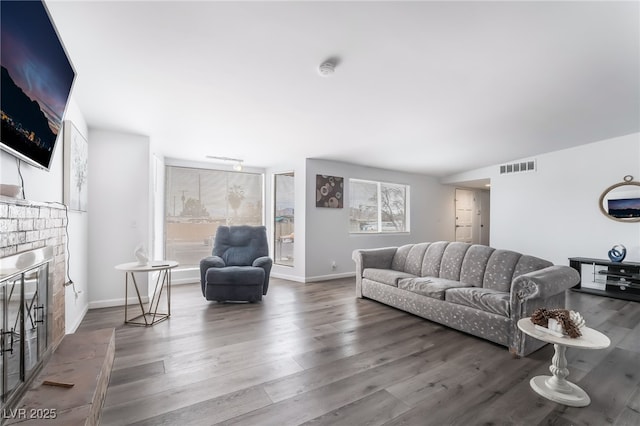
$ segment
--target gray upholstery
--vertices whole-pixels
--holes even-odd
[[[495,250],[491,247],[479,245],[472,245],[467,251],[464,258],[460,274],[460,281],[477,287],[482,287],[486,265],[490,256]]]
[[[439,277],[441,278],[459,281],[462,264],[464,258],[467,251],[471,245],[463,242],[453,242],[448,244],[443,254],[439,273]]]
[[[272,260],[268,255],[269,252],[265,226],[219,226],[215,235],[212,255],[201,260],[200,265],[202,294],[207,300],[224,301],[243,301],[256,302],[262,300],[262,296],[267,294]]]
[[[405,271],[405,266],[409,252],[413,246],[413,244],[409,244],[397,248],[392,261],[391,269],[398,271]]]
[[[364,270],[363,275],[364,278],[368,278],[385,284],[394,286],[398,287],[398,281],[403,278],[413,278],[416,276],[405,272],[396,271],[388,269],[368,268]]]
[[[513,251],[503,250],[495,250],[488,260],[485,271],[483,286],[485,288],[508,292],[510,289],[511,283],[516,265],[522,255]]]
[[[441,241],[430,244],[425,254],[423,261],[421,272],[421,276],[428,276],[439,277],[439,273],[441,264],[441,261],[444,251],[449,243]]]
[[[517,327],[517,321],[532,314],[539,307],[556,308],[565,307],[565,291],[579,283],[579,275],[572,267],[555,265],[545,260],[507,250],[498,250],[487,246],[441,241],[380,249],[354,251],[353,258],[356,263],[356,296],[372,299],[508,347],[511,352],[520,356],[527,355],[543,346],[543,342],[525,335]],[[417,263],[421,264],[420,273],[416,273]]]
[[[510,293],[489,289],[474,287],[468,288],[458,288],[452,289],[446,293],[446,300],[450,302],[467,306],[489,312],[505,316],[506,317],[510,316]]]
[[[406,278],[400,280],[397,287],[411,292],[423,295],[442,300],[445,300],[445,292],[450,289],[458,288],[465,285],[458,281],[449,280],[441,278],[429,277],[418,277],[416,278]]]

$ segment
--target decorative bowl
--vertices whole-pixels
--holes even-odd
[[[15,198],[20,194],[21,190],[21,186],[17,185],[5,184],[0,184],[0,195]]]

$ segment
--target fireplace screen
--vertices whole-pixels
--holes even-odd
[[[45,248],[25,253],[0,260],[0,323],[1,327],[0,344],[0,365],[1,377],[0,384],[3,408],[19,398],[30,380],[38,370],[47,347],[47,320],[49,263],[50,259],[42,258],[48,252]]]

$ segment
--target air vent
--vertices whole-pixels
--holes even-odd
[[[529,160],[527,161],[505,164],[499,166],[500,174],[527,172],[536,171],[536,160]]]

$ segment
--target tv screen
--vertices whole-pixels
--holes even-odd
[[[0,111],[1,117],[0,148],[35,166],[49,170],[68,101],[75,76],[75,72],[55,29],[44,3],[40,1],[0,1],[1,41]]]
[[[607,201],[608,205],[608,211],[609,215],[618,218],[635,218],[640,217],[640,198],[627,198],[623,199],[610,199]]]

